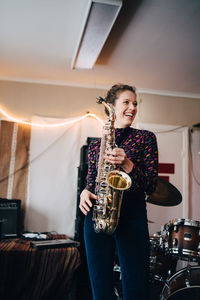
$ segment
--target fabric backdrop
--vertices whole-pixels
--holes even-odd
[[[20,230],[23,231],[24,219],[26,196],[27,198],[27,183],[29,159],[30,128],[30,126],[20,124],[3,120],[1,120],[0,123],[0,186],[0,198],[9,199],[21,199],[21,211]]]
[[[190,147],[189,152],[190,150],[190,200],[191,198],[190,207],[190,218],[200,221],[200,169],[200,128],[192,128],[194,129],[190,131],[190,144],[189,142]]]
[[[101,136],[102,130],[102,126],[100,122],[90,117],[76,123],[54,128],[46,128],[32,127],[30,149],[30,162],[28,186],[28,195],[27,200],[25,228],[30,231],[36,231],[40,232],[51,231],[56,231],[57,233],[66,234],[73,238],[74,232],[77,202],[77,194],[78,168],[80,161],[80,150],[82,145],[86,144],[87,137],[94,137]],[[32,122],[43,124],[55,124],[69,121],[74,119],[58,119],[37,117],[33,117]]]

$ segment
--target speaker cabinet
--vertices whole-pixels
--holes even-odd
[[[13,238],[18,236],[19,234],[20,218],[21,200],[15,199],[7,200],[9,199],[4,199],[0,198],[0,238]]]

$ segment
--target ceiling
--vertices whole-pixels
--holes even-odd
[[[180,95],[191,97],[200,98],[200,0],[124,0],[122,8],[106,42],[92,70],[72,70],[71,66],[88,5],[89,0],[7,0],[0,0],[0,80],[8,80],[92,87],[107,87],[117,82],[121,82],[135,85],[141,91],[165,94]]]

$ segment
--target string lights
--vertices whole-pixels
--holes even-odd
[[[46,124],[34,123],[26,121],[13,117],[9,114],[3,109],[0,106],[0,113],[6,117],[11,121],[16,122],[22,124],[28,125],[36,127],[59,127],[64,126],[78,122],[86,118],[91,117],[95,119],[101,123],[101,125],[105,125],[104,124],[103,120],[96,115],[92,113],[89,112],[82,116],[75,118],[76,119],[66,121],[61,123],[53,124]]]

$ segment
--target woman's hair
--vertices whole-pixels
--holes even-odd
[[[119,96],[121,92],[129,90],[128,91],[134,92],[132,93],[136,94],[136,88],[132,86],[128,85],[122,84],[119,83],[112,86],[108,91],[105,98],[104,99],[106,103],[109,103],[114,105],[116,100]],[[109,114],[109,113],[107,109],[105,107],[105,111],[108,116]]]

